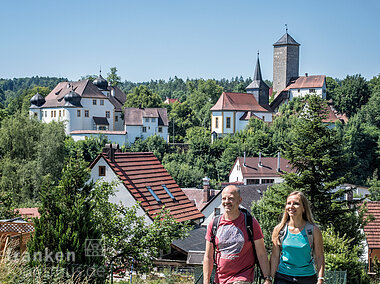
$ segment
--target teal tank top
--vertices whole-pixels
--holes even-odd
[[[314,261],[311,255],[311,250],[307,235],[306,234],[305,228],[300,232],[302,233],[294,234],[290,233],[288,229],[282,244],[282,251],[280,257],[280,261],[277,272],[287,275],[292,276],[313,276],[316,272],[314,266]]]

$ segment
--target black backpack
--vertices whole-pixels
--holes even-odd
[[[245,208],[241,207],[239,207],[240,210],[244,215],[245,226],[247,231],[248,237],[252,244],[254,258],[255,260],[255,266],[256,264],[259,268],[260,272],[260,276],[262,279],[263,275],[258,259],[254,242],[253,230],[252,225],[252,216],[249,211]],[[214,263],[216,263],[216,256],[215,258],[216,252],[216,247],[215,238],[220,221],[221,215],[213,218],[213,224],[211,232],[211,243],[213,244],[214,248]]]

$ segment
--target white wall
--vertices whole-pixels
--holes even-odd
[[[215,208],[219,208],[220,210],[220,214],[224,214],[224,210],[221,203],[221,194],[218,194],[212,201],[211,203],[207,205],[207,206],[204,210],[200,211],[205,215],[204,223],[203,221],[202,226],[207,226],[212,220],[215,216],[214,214]]]
[[[123,134],[112,134],[102,133],[105,137],[113,143],[118,144],[121,146],[127,143],[126,138],[127,140],[127,136]],[[94,133],[89,134],[83,133],[79,133],[81,134],[71,134],[71,138],[72,137],[74,141],[84,140],[89,137],[99,137],[100,134],[92,134]]]
[[[243,176],[241,170],[241,166],[239,161],[237,161],[233,168],[229,177],[229,182],[237,182],[235,181],[243,182]]]
[[[130,143],[133,143],[137,137],[144,139],[145,139],[150,136],[156,135],[161,136],[167,143],[168,141],[168,136],[169,138],[168,131],[168,126],[162,126],[162,133],[158,133],[158,122],[157,125],[152,125],[154,124],[150,123],[145,124],[145,121],[143,126],[134,126],[126,125],[125,127],[125,131],[127,131],[127,137],[126,141]],[[144,126],[146,127],[147,132],[143,133],[142,131]]]
[[[94,166],[91,171],[91,180],[96,181],[101,179],[106,182],[120,181],[114,172],[108,165],[106,161],[101,157],[98,162]],[[115,196],[111,196],[109,199],[110,202],[117,203],[122,202],[127,208],[132,206],[137,202],[134,198],[124,185],[120,182],[116,188],[116,192]],[[144,210],[139,206],[137,212],[137,216],[145,216],[145,222],[150,225],[153,221],[148,217]],[[106,166],[106,175],[103,177],[99,176],[99,166]]]

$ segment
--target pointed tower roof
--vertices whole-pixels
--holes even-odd
[[[289,45],[293,45],[298,46],[301,45],[298,43],[286,32],[277,42],[272,45],[274,46]]]
[[[253,80],[246,89],[246,90],[251,89],[266,88],[270,89],[262,79],[261,69],[260,64],[259,58],[259,54],[258,52],[257,59]]]
[[[261,70],[260,65],[259,58],[259,54],[258,54],[255,70],[253,78],[253,80],[262,80]]]

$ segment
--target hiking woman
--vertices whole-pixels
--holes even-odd
[[[271,267],[271,274],[274,279],[274,284],[300,283],[301,284],[322,284],[324,281],[324,271],[325,263],[323,249],[323,241],[320,229],[315,225],[309,203],[305,196],[302,192],[296,191],[289,194],[287,198],[284,212],[281,221],[274,229],[272,236],[273,247],[270,261]]]

